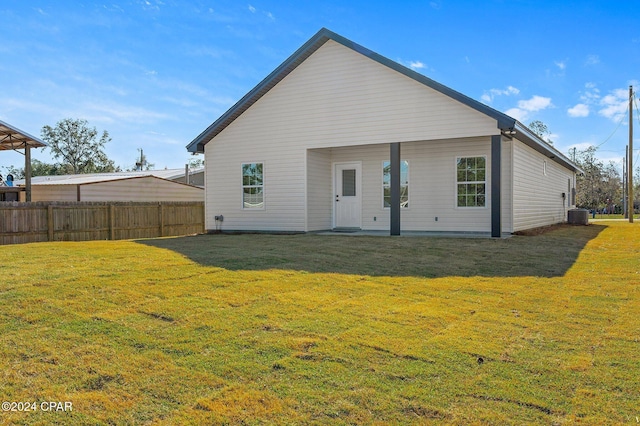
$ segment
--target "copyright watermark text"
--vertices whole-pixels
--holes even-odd
[[[69,412],[73,411],[73,403],[69,401],[44,401],[40,402],[30,401],[4,401],[1,405],[3,412],[27,412],[34,411],[57,412]]]

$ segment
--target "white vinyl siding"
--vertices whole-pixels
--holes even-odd
[[[324,149],[322,150],[308,150],[307,155],[307,231],[314,231],[331,229],[332,225],[333,190],[332,185],[332,174],[331,149]]]
[[[503,138],[502,143],[502,152],[501,156],[502,164],[501,182],[502,192],[501,203],[502,211],[501,213],[502,231],[512,233],[513,231],[513,211],[512,207],[513,193],[513,142]],[[490,203],[490,199],[488,199],[488,203]]]
[[[364,56],[330,40],[294,70],[205,146],[206,182],[206,229],[215,229],[214,215],[224,215],[223,230],[264,230],[301,231],[317,229],[326,225],[326,200],[318,200],[324,213],[312,213],[312,200],[306,189],[316,190],[327,185],[326,179],[320,184],[308,182],[314,172],[331,176],[332,170],[306,170],[307,162],[322,161],[311,154],[308,158],[307,149],[379,144],[386,146],[391,142],[426,141],[498,134],[495,120]],[[258,212],[239,208],[236,194],[241,184],[237,168],[239,163],[247,161],[246,153],[265,161],[268,167],[268,209]],[[390,157],[387,148],[385,155],[377,159],[375,194],[377,209],[382,209],[380,163]],[[474,219],[468,226],[477,227]],[[344,161],[334,156],[331,161]],[[381,222],[377,221],[371,225],[378,227]]]
[[[205,158],[207,170],[205,186],[207,190],[205,224],[206,229],[215,229],[214,215],[224,215],[224,221],[217,226],[224,230],[301,231],[305,230],[306,153],[303,149],[289,150],[270,149],[267,145],[259,144],[249,146],[220,138],[207,145],[205,151]],[[240,164],[247,161],[247,152],[253,153],[265,163],[267,177],[265,191],[267,199],[267,208],[263,210],[255,209],[243,209],[239,191],[242,186],[242,177],[238,170]]]
[[[562,193],[566,194],[568,180],[573,178],[573,172],[563,167],[519,141],[514,140],[513,145],[514,174],[513,181],[513,201],[514,231],[550,225],[566,221],[567,210],[571,207],[569,197],[562,198]]]
[[[401,156],[410,163],[410,209],[402,209],[401,230],[489,232],[491,228],[491,216],[490,209],[456,209],[456,197],[454,189],[456,184],[455,159],[460,154],[474,156],[480,153],[487,156],[487,165],[490,166],[490,138],[471,138],[453,141],[447,140],[405,143],[401,144]],[[388,143],[370,146],[335,148],[330,150],[333,161],[362,161],[362,228],[366,230],[389,230],[390,213],[388,208],[384,208],[380,186],[382,178],[381,162],[388,160],[390,150]],[[503,218],[503,229],[508,230],[511,223]],[[490,180],[488,180],[487,196],[490,197]],[[503,199],[508,189],[503,186]]]

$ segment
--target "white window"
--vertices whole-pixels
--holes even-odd
[[[486,207],[486,157],[478,156],[480,157],[467,157],[457,158],[457,165],[456,169],[457,177],[457,207]]]
[[[242,163],[242,187],[243,209],[264,209],[264,170],[263,163]]]
[[[409,208],[409,197],[408,193],[409,183],[409,165],[408,161],[404,160],[400,162],[400,198],[401,208]],[[390,168],[390,161],[383,161],[383,207],[388,209],[391,205]]]

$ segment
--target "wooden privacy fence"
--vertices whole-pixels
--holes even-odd
[[[204,202],[33,202],[29,203],[9,202],[0,202],[0,244],[11,244],[48,241],[75,241],[131,239],[186,235],[204,232]]]

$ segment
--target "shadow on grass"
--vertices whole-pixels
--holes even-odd
[[[508,239],[487,239],[412,237],[400,238],[363,236],[299,234],[292,235],[252,234],[214,234],[172,238],[143,240],[136,242],[150,246],[172,250],[202,265],[218,267],[230,270],[259,270],[278,269],[326,273],[334,273],[377,276],[416,276],[420,277],[473,276],[499,277],[522,276],[561,277],[574,264],[583,247],[607,226],[600,225],[578,226],[562,225],[537,235],[525,236],[518,235]]]

